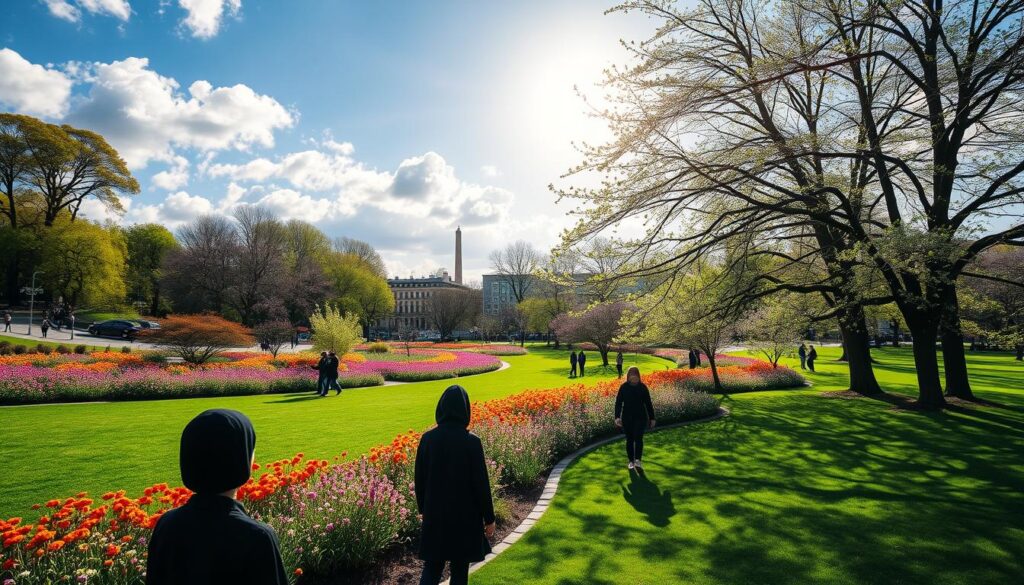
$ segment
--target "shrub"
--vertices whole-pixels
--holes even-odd
[[[23,345],[14,345],[13,348],[13,353],[19,355],[27,353],[27,347]]]
[[[201,364],[213,357],[234,346],[247,346],[252,344],[251,332],[240,324],[232,322],[212,314],[203,315],[175,315],[167,317],[161,324],[161,328],[144,330],[139,335],[140,339],[152,342],[168,350],[190,364]]]
[[[64,355],[71,353],[71,350],[66,346],[62,344],[61,344],[56,347],[56,352],[60,354],[66,354]]]
[[[145,363],[162,364],[168,363],[166,362],[168,357],[166,353],[158,351],[147,351],[142,353],[142,358]]]
[[[484,446],[484,452],[501,466],[503,471],[501,479],[503,484],[519,487],[533,486],[537,479],[550,465],[552,456],[551,438],[540,425],[524,425],[511,422],[502,422],[478,427],[474,429]]]
[[[278,353],[283,345],[289,341],[295,333],[295,329],[291,323],[286,320],[280,319],[266,322],[256,325],[253,331],[256,341],[262,345],[266,346],[274,357],[277,357]]]
[[[338,306],[327,303],[322,309],[317,305],[315,311],[310,317],[310,324],[313,331],[312,340],[314,349],[318,351],[333,351],[340,355],[346,353],[356,344],[360,342],[362,329],[358,316],[354,313],[342,313]]]
[[[13,353],[13,351],[11,343],[7,341],[0,341],[0,355],[9,355]]]
[[[367,345],[365,351],[369,353],[389,353],[391,348],[388,343],[382,342],[375,342]]]
[[[86,346],[82,344],[78,344],[80,345],[75,346],[74,351],[75,354],[85,354],[87,350]]]
[[[131,353],[131,348],[128,346],[122,346],[120,352],[126,354]]]
[[[45,355],[52,354],[53,350],[50,346],[39,343],[35,348],[37,353],[41,353]]]

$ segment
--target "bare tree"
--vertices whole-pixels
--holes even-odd
[[[492,269],[506,281],[517,304],[522,301],[530,294],[536,279],[536,274],[543,264],[543,255],[529,243],[522,240],[518,240],[502,249],[493,251],[489,257]]]
[[[230,220],[222,216],[209,215],[200,217],[178,230],[177,238],[182,247],[172,251],[166,256],[162,272],[164,286],[173,302],[176,311],[197,313],[208,311],[221,312],[227,305],[228,290],[232,285],[235,272],[235,260],[239,245],[235,227]]]
[[[280,298],[280,293],[285,284],[287,272],[284,257],[287,239],[283,224],[268,210],[261,207],[244,206],[237,209],[234,215],[237,222],[238,252],[235,274],[227,299],[228,303],[238,314],[243,323],[249,325],[255,321],[255,308],[269,298]]]
[[[475,315],[475,309],[480,303],[479,297],[471,291],[455,288],[447,288],[432,292],[428,304],[428,314],[434,326],[440,334],[442,339],[450,339],[454,331],[472,322]]]
[[[386,267],[383,260],[377,251],[370,244],[360,240],[342,236],[334,239],[334,247],[336,251],[345,254],[350,254],[358,258],[367,265],[379,276],[386,279],[387,275]]]

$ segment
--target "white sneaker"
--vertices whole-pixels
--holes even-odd
[[[633,464],[634,468],[638,470],[642,470],[643,468],[640,460],[636,460]]]
[[[630,461],[628,464],[628,468],[629,470],[633,470],[635,467],[635,465],[633,461]]]

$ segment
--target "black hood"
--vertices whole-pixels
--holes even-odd
[[[238,411],[223,409],[212,409],[199,414],[187,424],[182,434],[180,446],[180,470],[184,485],[194,492],[208,494],[220,493],[240,487],[249,479],[256,438],[254,429],[248,417]]]
[[[437,424],[448,423],[458,424],[464,427],[468,427],[471,413],[468,395],[465,389],[458,385],[452,385],[446,389],[439,400],[436,410],[435,417]]]

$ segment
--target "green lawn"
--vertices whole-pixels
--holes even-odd
[[[896,410],[880,400],[821,398],[820,391],[841,389],[846,375],[833,350],[822,351],[815,389],[735,395],[723,401],[733,414],[721,421],[649,434],[645,451],[646,478],[628,474],[621,441],[607,445],[576,461],[563,476],[551,509],[525,537],[472,577],[473,584],[754,584],[993,584],[1020,583],[1024,568],[1024,365],[1005,355],[969,356],[973,385],[979,396],[1004,406],[962,409],[930,414]],[[879,380],[888,391],[916,395],[910,351],[887,349],[877,352]]]
[[[187,399],[157,401],[0,407],[0,516],[24,515],[32,504],[85,491],[95,495],[113,489],[139,490],[155,482],[181,483],[177,467],[179,434],[188,420],[205,409],[220,407],[237,409],[251,417],[257,432],[257,461],[270,461],[303,452],[307,457],[330,458],[346,450],[351,454],[361,453],[410,429],[423,430],[433,423],[436,400],[452,380],[348,390],[339,397],[318,398],[309,394]],[[509,395],[530,388],[550,388],[568,384],[568,352],[533,348],[530,355],[503,357],[512,367],[503,371],[461,379],[474,401]],[[672,367],[671,362],[650,356],[627,356],[627,365],[637,365],[646,370]],[[586,381],[592,382],[614,376],[614,371],[601,375],[594,365],[597,354],[592,351]]]
[[[34,348],[41,343],[54,349],[61,344],[71,349],[84,342],[93,338],[85,337],[80,341],[79,339],[54,342],[48,341],[31,339],[33,340],[16,337],[0,335],[0,342],[6,341],[13,346],[20,345],[30,348]],[[88,351],[102,351],[106,346],[98,346],[92,343],[86,343]]]

